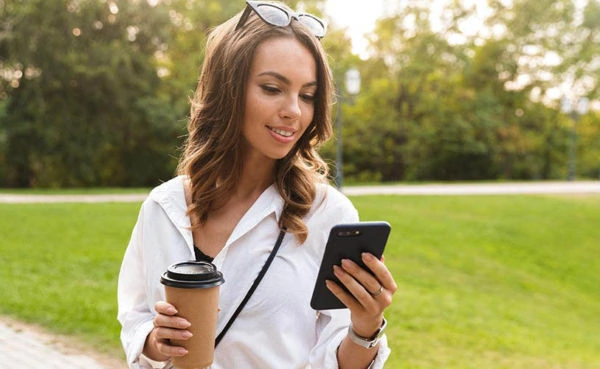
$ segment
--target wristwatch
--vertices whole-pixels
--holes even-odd
[[[372,348],[376,346],[379,342],[383,336],[385,329],[387,325],[387,322],[384,317],[382,324],[375,333],[374,335],[368,338],[362,337],[356,334],[353,329],[352,325],[349,326],[348,331],[348,335],[351,340],[355,343],[365,348]]]

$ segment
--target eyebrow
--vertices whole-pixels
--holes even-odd
[[[275,78],[288,85],[292,84],[291,83],[291,82],[288,78],[284,76],[279,73],[272,71],[266,71],[264,72],[263,72],[258,75],[259,77],[264,76],[271,76]],[[303,85],[303,87],[308,87],[317,86],[317,81],[313,81]]]

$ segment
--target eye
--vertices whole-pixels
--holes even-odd
[[[300,98],[305,101],[308,102],[314,102],[316,98],[315,96],[315,92],[308,92],[300,94]]]
[[[260,86],[263,91],[268,94],[273,95],[280,93],[281,91],[278,87],[270,85],[262,85]]]

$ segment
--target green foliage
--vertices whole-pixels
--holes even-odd
[[[389,325],[388,336],[392,352],[387,368],[499,369],[504,368],[545,369],[554,367],[583,369],[600,367],[600,330],[599,267],[597,226],[600,221],[600,197],[486,196],[367,196],[351,198],[364,220],[387,220],[393,228],[385,254],[386,262],[400,287],[387,314]],[[0,313],[45,326],[56,332],[73,335],[100,349],[122,358],[116,314],[116,283],[121,260],[140,204],[102,204],[3,204],[0,208],[0,281]]]
[[[397,12],[379,20],[370,38],[372,55],[365,61],[352,54],[350,38],[333,21],[323,43],[329,55],[338,91],[338,106],[333,107],[335,118],[341,117],[345,179],[352,181],[451,180],[486,179],[566,179],[574,120],[558,112],[557,86],[598,103],[600,72],[600,3],[591,0],[577,6],[570,0],[555,1],[549,4],[535,0],[487,1],[470,7],[458,0],[432,6],[433,0],[407,1]],[[176,0],[152,2],[136,0],[110,1],[0,0],[0,187],[151,186],[173,175],[184,134],[190,99],[195,88],[208,30],[243,9],[241,3],[224,0]],[[577,128],[577,177],[598,178],[600,174],[599,114],[592,110]],[[357,67],[362,73],[362,91],[355,97],[344,96],[343,75],[349,67]],[[324,0],[288,1],[291,6],[322,14]],[[468,28],[485,2],[491,11],[482,24],[487,28],[474,32]],[[324,145],[321,153],[330,162],[335,161],[337,140]]]
[[[581,175],[586,177],[595,178],[600,178],[600,150],[591,150],[588,148],[600,148],[600,115],[596,114],[592,115],[589,115],[577,122],[577,130],[578,134],[577,147],[577,159],[578,165],[581,169]]]
[[[156,72],[154,56],[164,43],[164,35],[160,31],[168,21],[165,13],[157,12],[145,2],[136,5],[127,2],[67,2],[56,0],[9,2],[6,7],[13,37],[4,40],[4,46],[8,51],[3,66],[17,72],[22,77],[11,80],[3,123],[8,139],[6,154],[10,160],[4,185],[53,187],[68,186],[155,184],[157,176],[171,176],[173,163],[167,153],[172,152],[182,131],[166,101],[156,94],[162,83]]]
[[[577,11],[571,1],[559,1],[548,4],[532,0],[519,0],[508,5],[502,1],[489,1],[492,11],[485,23],[496,32],[489,35],[469,33],[461,28],[476,12],[459,2],[448,2],[440,19],[435,19],[431,1],[416,1],[402,7],[397,14],[380,20],[372,37],[373,56],[359,66],[364,76],[364,90],[351,108],[344,109],[344,143],[345,177],[350,180],[367,178],[387,181],[410,180],[529,179],[549,179],[566,178],[572,123],[558,112],[549,94],[552,88],[569,79],[580,94],[594,98],[598,90],[598,42],[592,46],[590,40],[597,40],[598,24],[591,21],[597,15],[598,2],[591,2]],[[597,142],[597,127],[586,127],[577,143],[577,154],[586,158],[578,161],[577,174],[597,178],[599,150]],[[577,21],[579,12],[583,15],[583,21]],[[564,39],[569,39],[570,47],[564,44]]]

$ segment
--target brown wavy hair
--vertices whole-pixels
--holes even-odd
[[[178,174],[187,176],[190,181],[191,202],[187,214],[204,223],[211,212],[219,206],[219,201],[232,192],[238,183],[244,161],[241,125],[243,121],[246,86],[252,61],[257,47],[266,40],[279,37],[296,39],[309,50],[315,59],[317,70],[317,86],[313,119],[302,136],[286,157],[277,161],[274,175],[276,188],[285,202],[279,226],[294,234],[302,244],[307,238],[308,230],[303,220],[315,199],[317,183],[326,183],[328,179],[328,167],[317,152],[318,147],[332,136],[331,115],[331,105],[333,101],[333,83],[325,51],[317,38],[304,26],[293,20],[288,27],[278,27],[266,24],[253,12],[241,29],[234,31],[242,12],[214,29],[208,37],[204,61],[197,88],[192,101],[187,140],[178,167]]]

